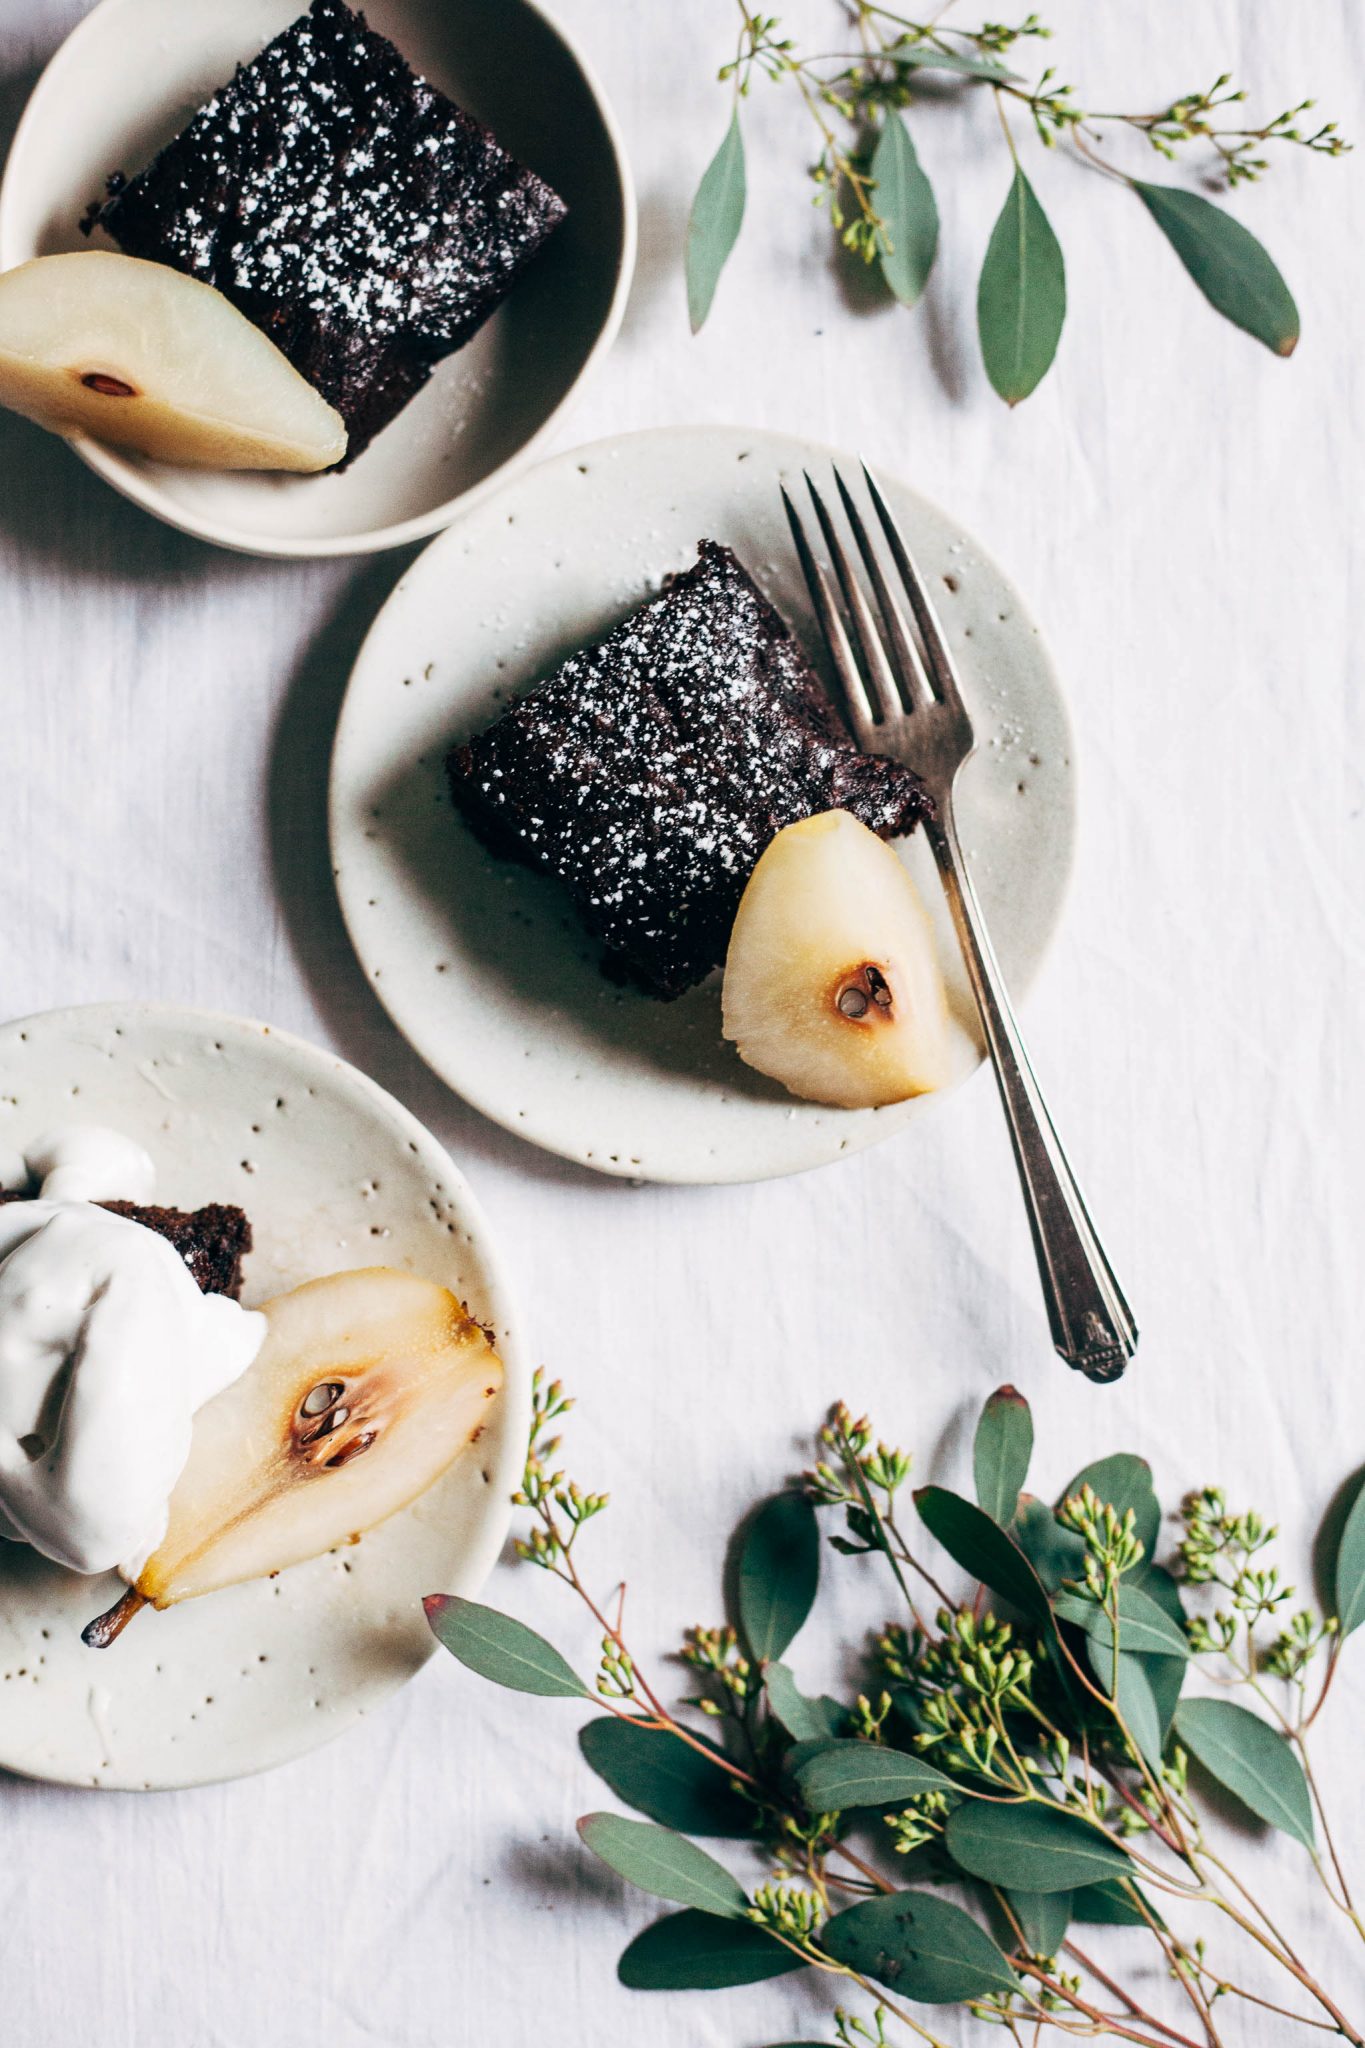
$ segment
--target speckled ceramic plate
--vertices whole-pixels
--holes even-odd
[[[879,1111],[850,1112],[803,1104],[744,1066],[720,1036],[720,977],[666,1005],[606,981],[595,950],[555,884],[488,856],[456,817],[444,789],[443,754],[578,646],[596,639],[693,558],[703,535],[732,545],[812,651],[820,644],[780,506],[778,481],[828,473],[831,450],[786,437],[727,428],[694,428],[628,435],[559,456],[502,489],[429,548],[401,580],[368,637],[350,681],[337,735],[331,782],[331,843],[342,907],[361,962],[398,1027],[441,1077],[487,1115],[538,1145],[611,1174],[679,1183],[755,1180],[816,1167],[938,1113],[941,1095]],[[1019,594],[971,536],[914,491],[881,478],[935,592],[975,718],[981,750],[960,784],[960,823],[1003,966],[1015,996],[1026,994],[1060,913],[1071,861],[1075,810],[1070,724],[1054,668]],[[980,1063],[974,1011],[928,847],[918,835],[903,850],[936,920],[955,1019],[958,1078]]]
[[[450,1286],[496,1332],[506,1383],[484,1435],[421,1500],[347,1548],[281,1574],[139,1618],[107,1652],[88,1651],[79,1640],[80,1627],[118,1595],[118,1579],[70,1575],[21,1546],[0,1542],[0,1767],[74,1785],[144,1789],[177,1787],[254,1772],[316,1747],[372,1712],[423,1664],[433,1645],[419,1602],[429,1590],[478,1591],[505,1535],[524,1442],[530,1388],[507,1291],[470,1190],[441,1147],[396,1101],[339,1059],[261,1024],[156,1005],[114,1004],[52,1012],[0,1028],[0,1146],[21,1144],[55,1122],[78,1119],[110,1123],[144,1144],[158,1167],[158,1199],[185,1207],[220,1199],[246,1208],[255,1228],[243,1299],[250,1305],[324,1272],[387,1263]]]
[[[337,555],[397,545],[433,532],[528,456],[611,345],[623,315],[634,265],[637,220],[629,165],[616,121],[585,58],[533,0],[366,0],[364,14],[421,71],[488,124],[512,152],[548,179],[569,203],[569,216],[497,312],[470,344],[440,365],[428,386],[345,472],[314,477],[192,471],[163,465],[82,439],[73,444],[84,461],[125,495],[172,525],[226,547],[266,555]],[[100,0],[57,52],[34,91],[13,143],[0,192],[0,269],[38,255],[86,247],[78,222],[112,170],[138,171],[235,70],[306,9],[307,0]]]

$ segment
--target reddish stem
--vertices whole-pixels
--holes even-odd
[[[91,1621],[81,1633],[81,1639],[91,1649],[106,1649],[115,1641],[129,1623],[148,1603],[146,1597],[131,1585],[118,1601],[109,1609]]]

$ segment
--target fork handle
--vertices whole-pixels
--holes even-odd
[[[1097,1383],[1117,1380],[1137,1347],[1138,1328],[1093,1226],[1081,1192],[1054,1127],[1026,1051],[958,837],[950,789],[939,795],[939,816],[926,827],[953,917],[998,1083],[1026,1203],[1054,1346],[1067,1363]]]

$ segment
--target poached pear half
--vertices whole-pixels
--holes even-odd
[[[189,1457],[170,1500],[166,1533],[157,1550],[130,1576],[131,1593],[84,1632],[90,1646],[105,1647],[144,1603],[163,1608],[245,1580],[268,1576],[355,1539],[423,1494],[477,1435],[502,1382],[503,1369],[488,1337],[450,1290],[394,1269],[370,1268],[314,1280],[264,1305],[269,1330],[257,1358],[242,1377],[198,1412]]]
[[[882,1106],[930,1091],[944,1084],[951,1070],[948,1008],[930,920],[912,878],[893,849],[849,813],[835,810],[796,822],[777,833],[756,864],[739,905],[729,942],[722,995],[722,1029],[745,1061],[803,1099],[851,1108]]]
[[[298,372],[270,339],[214,288],[165,265],[106,251],[90,250],[37,258],[0,275],[0,403],[63,436],[86,435],[175,465],[226,470],[321,471],[340,461],[348,439],[342,418]]]

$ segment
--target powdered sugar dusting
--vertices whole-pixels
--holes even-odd
[[[677,994],[719,964],[746,879],[774,832],[799,818],[841,806],[886,836],[910,830],[926,808],[922,788],[911,772],[884,758],[864,755],[847,739],[796,641],[730,550],[704,541],[698,563],[602,642],[565,662],[556,674],[450,759],[454,799],[494,849],[555,874],[573,890],[584,922],[655,993]]]
[[[220,288],[271,334],[299,368],[349,418],[364,414],[365,384],[391,374],[400,405],[427,377],[433,364],[472,336],[566,209],[544,182],[516,163],[485,128],[410,69],[396,49],[338,0],[313,0],[312,8],[221,89],[145,172],[124,187],[117,180],[100,221],[129,252],[172,264]]]

